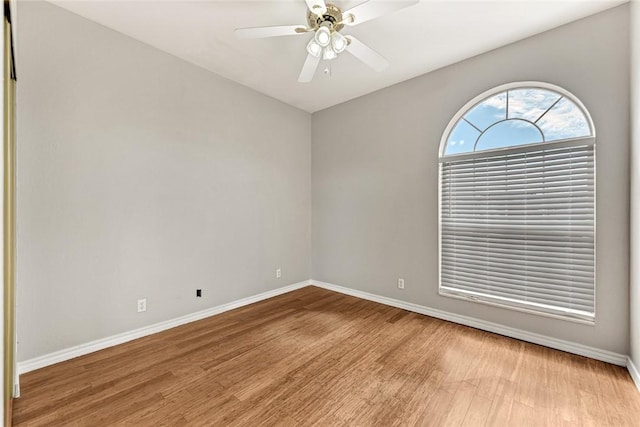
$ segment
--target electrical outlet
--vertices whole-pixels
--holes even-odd
[[[202,297],[202,291],[201,289],[197,289],[196,292],[196,297]]]
[[[404,279],[403,278],[399,278],[398,281],[398,288],[400,289],[404,289],[405,287]]]
[[[143,299],[139,299],[137,302],[137,311],[138,313],[143,312],[145,312],[147,308],[147,299],[145,298]]]
[[[279,268],[277,269],[276,270],[276,278],[281,278],[282,274],[281,269]]]

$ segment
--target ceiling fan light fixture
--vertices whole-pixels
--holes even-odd
[[[325,47],[329,45],[331,41],[331,33],[329,29],[329,28],[323,26],[323,27],[318,28],[315,35],[315,40],[320,46]]]
[[[335,50],[330,46],[326,46],[324,49],[323,54],[323,59],[326,60],[331,60],[337,58],[337,54]]]
[[[344,51],[347,45],[347,41],[345,37],[341,34],[337,32],[334,32],[331,36],[331,46],[334,51],[338,54]]]
[[[309,54],[315,57],[319,57],[322,53],[323,48],[314,40],[316,39],[311,39],[307,46],[307,50]]]
[[[344,11],[339,7],[326,1],[332,0],[304,0],[307,6],[306,19],[306,25],[285,25],[262,27],[239,28],[234,31],[238,38],[260,38],[297,35],[309,33],[313,33],[311,39],[306,44],[307,55],[298,79],[300,83],[311,82],[319,65],[322,60],[329,61],[337,58],[342,52],[346,51],[360,61],[374,70],[379,72],[388,67],[389,62],[378,53],[354,37],[348,34],[344,35],[339,32],[348,26],[354,26],[415,4],[421,0],[359,0],[359,4]],[[330,61],[327,70],[331,75]]]

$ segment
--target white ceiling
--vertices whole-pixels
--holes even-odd
[[[343,34],[352,34],[387,58],[391,65],[381,73],[373,71],[346,52],[331,62],[332,76],[327,76],[322,71],[326,65],[322,62],[312,83],[298,83],[297,78],[306,56],[306,46],[311,34],[266,39],[238,40],[234,35],[234,28],[276,25],[293,25],[306,23],[306,6],[304,0],[221,1],[147,0],[123,1],[71,0],[49,0],[54,4],[244,85],[306,111],[314,112],[561,25],[621,4],[627,0],[580,0],[488,1],[426,0],[396,13],[343,30]],[[332,2],[344,10],[363,1],[336,0]]]

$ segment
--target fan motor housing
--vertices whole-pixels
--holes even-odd
[[[343,16],[342,12],[336,5],[326,3],[326,12],[320,16],[315,14],[310,11],[307,14],[307,22],[309,27],[314,29],[319,28],[322,24],[327,23],[331,23],[331,28],[335,31],[339,31],[345,26],[342,24]]]

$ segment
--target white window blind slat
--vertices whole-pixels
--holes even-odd
[[[530,298],[535,299],[539,302],[543,301],[552,302],[559,296],[567,297],[571,297],[576,305],[589,305],[592,297],[587,293],[582,294],[579,292],[569,292],[565,290],[550,290],[543,288],[532,289],[527,286],[514,287],[514,289],[508,293],[503,293],[500,288],[496,287],[494,283],[481,279],[473,278],[468,281],[462,280],[455,283],[463,289],[478,292],[482,289],[486,291],[492,291],[502,296],[511,297],[515,295],[525,298]],[[447,277],[442,278],[446,284]]]
[[[533,296],[536,292],[540,294],[548,294],[552,296],[556,294],[561,294],[570,295],[577,301],[581,300],[590,301],[591,297],[590,292],[578,290],[568,290],[564,287],[558,285],[550,289],[544,286],[538,287],[532,286],[528,283],[523,283],[514,284],[513,288],[513,292],[522,294],[531,293]],[[472,286],[480,286],[491,289],[498,290],[493,281],[489,281],[485,279],[472,276],[468,276],[468,278],[456,278],[456,283],[462,286],[466,283]],[[446,282],[453,277],[444,274],[442,283],[446,285]]]
[[[504,166],[499,167],[492,171],[487,170],[484,172],[486,177],[502,177],[507,176],[516,178],[524,176],[531,176],[535,177],[545,173],[551,176],[562,175],[564,170],[564,164],[560,163],[554,166],[545,165],[542,167],[536,168],[532,167],[526,171],[518,170],[505,170]],[[475,180],[474,169],[469,169],[466,173],[462,170],[458,169],[455,176],[461,178],[457,181]],[[594,165],[590,162],[582,164],[574,163],[576,172],[588,172]]]
[[[526,152],[488,154],[488,156],[448,160],[441,158],[441,210],[440,292],[444,294],[463,296],[492,303],[510,304],[565,317],[593,320],[595,315],[595,147],[591,141],[584,144],[558,148],[542,146]]]
[[[536,255],[536,253],[525,250],[516,251],[512,250],[504,250],[492,248],[489,252],[492,257],[497,260],[505,259],[506,260],[514,260],[545,263],[545,265],[554,265],[557,263],[548,263],[548,256],[545,254],[550,251],[544,251],[544,254]],[[582,254],[576,254],[571,251],[563,252],[554,251],[553,257],[563,259],[568,258],[576,265],[591,265],[591,260],[593,257],[593,253],[589,252]],[[457,252],[455,255],[462,258],[466,255],[473,257],[477,257],[477,245],[473,251],[458,247],[449,245],[443,245],[442,252]],[[558,261],[564,269],[566,262]]]
[[[513,153],[509,150],[507,162],[518,162],[523,158],[527,158],[532,162],[540,161],[542,158],[547,159],[547,163],[555,161],[559,159],[565,159],[566,157],[570,157],[575,153],[579,153],[586,150],[580,150],[580,147],[584,148],[588,146],[579,142],[570,146],[557,148],[551,144],[547,145],[555,151],[537,155],[536,157],[536,152],[540,153],[539,151],[539,147],[533,146],[526,147],[521,152]],[[504,164],[504,160],[500,160],[501,152],[486,154],[482,153],[478,154],[478,158],[484,160],[485,164]],[[466,165],[461,162],[457,162],[460,167],[469,167]],[[441,158],[441,162],[447,162],[447,157]],[[463,161],[467,159],[460,159]]]
[[[565,193],[555,194],[531,194],[527,195],[527,200],[533,203],[537,202],[554,203],[560,198],[565,198],[570,197],[575,202],[588,202],[591,200],[590,195],[594,191],[584,191],[580,193],[569,194]],[[466,196],[459,194],[457,198],[451,199],[448,195],[446,198],[442,197],[442,201],[452,202],[450,203],[470,202],[475,203],[476,201],[475,193],[471,192]],[[504,202],[511,203],[516,203],[523,199],[512,195],[502,196],[496,196],[492,199],[494,203]]]
[[[455,251],[442,251],[465,261],[467,265],[492,266],[511,266],[517,269],[522,265],[523,261],[526,261],[528,266],[541,268],[544,271],[558,271],[562,272],[566,270],[567,263],[571,262],[573,271],[583,271],[588,273],[593,269],[586,256],[580,260],[575,260],[572,258],[559,258],[554,262],[550,262],[542,257],[517,256],[509,257],[505,254],[501,254],[491,253],[491,261],[487,261],[486,255],[475,255],[465,251],[457,250]]]
[[[477,240],[460,238],[462,239],[443,239],[442,244],[443,248],[447,247],[458,250],[468,246],[468,250],[477,250],[477,248],[487,248],[489,243],[492,250],[498,252],[513,253],[524,252],[534,256],[537,250],[544,253],[553,252],[555,257],[558,253],[566,253],[572,256],[579,258],[581,254],[592,256],[593,252],[592,243],[574,242],[568,241],[554,242],[543,241],[537,245],[535,240],[530,239],[523,241],[516,239],[509,241],[504,241],[505,239],[495,239],[490,238]],[[464,246],[460,245],[459,242],[464,242]],[[527,242],[526,248],[522,245]]]
[[[534,175],[529,175],[525,173],[508,176],[504,174],[491,176],[483,175],[483,183],[492,182],[496,184],[502,183],[506,184],[507,182],[512,185],[521,184],[525,184],[532,187],[542,181],[548,183],[558,183],[566,185],[565,180],[565,173],[555,172],[551,174],[546,174],[542,173]],[[443,179],[443,184],[448,185],[455,186],[459,188],[478,188],[477,176],[472,178],[452,179]],[[587,169],[583,171],[577,171],[573,176],[573,186],[582,181],[586,183],[593,184],[593,178]]]
[[[523,275],[521,269],[504,267],[496,264],[484,264],[485,268],[483,269],[483,264],[466,262],[462,263],[453,263],[444,261],[442,265],[455,268],[457,273],[466,272],[470,274],[480,274],[485,275],[490,272],[492,278],[499,279],[507,279],[515,281],[519,280],[524,277],[529,281],[537,283],[544,283],[547,281],[560,284],[565,283],[571,286],[582,287],[582,285],[589,286],[590,280],[589,276],[580,271],[572,269],[564,272],[538,268],[535,266],[527,266],[527,275]]]

